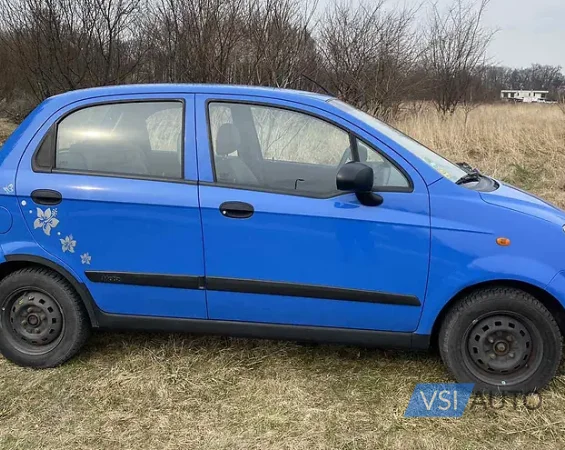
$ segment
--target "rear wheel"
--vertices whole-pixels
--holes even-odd
[[[89,336],[90,326],[87,314],[79,297],[70,284],[58,274],[47,269],[39,268],[25,268],[12,273],[4,278],[0,283],[0,351],[5,357],[18,365],[39,368],[45,368],[58,366],[76,354]]]
[[[458,381],[475,383],[475,389],[493,392],[531,392],[545,387],[554,376],[560,363],[562,351],[562,335],[551,313],[536,299],[526,292],[512,288],[499,287],[478,290],[467,296],[449,312],[442,325],[439,336],[439,345],[442,358]]]

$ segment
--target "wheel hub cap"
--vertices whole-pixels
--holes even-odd
[[[496,353],[500,355],[502,355],[506,353],[508,348],[508,346],[505,342],[501,341],[498,341],[494,347]]]
[[[17,299],[11,307],[9,318],[13,334],[18,338],[34,346],[41,346],[49,344],[55,340],[61,333],[63,323],[61,313],[59,307],[55,301],[47,295],[40,292],[26,292]]]
[[[498,315],[485,318],[474,325],[468,336],[468,351],[472,361],[477,367],[486,372],[494,374],[512,374],[527,365],[532,351],[532,340],[529,332],[521,322],[509,316]]]

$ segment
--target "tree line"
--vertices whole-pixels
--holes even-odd
[[[383,0],[367,1],[354,7],[339,1],[320,11],[316,2],[299,0],[0,0],[0,106],[15,119],[21,118],[40,101],[54,94],[80,88],[129,83],[226,83],[260,85],[329,92],[384,119],[392,118],[403,103],[413,100],[431,100],[443,114],[453,113],[459,105],[498,99],[501,89],[548,89],[557,93],[565,84],[561,68],[535,65],[527,69],[513,69],[488,65],[486,51],[495,31],[483,27],[483,16],[489,0],[454,0],[450,8],[440,9],[432,3],[417,8],[390,5]]]

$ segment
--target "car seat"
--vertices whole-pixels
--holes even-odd
[[[216,175],[217,181],[233,184],[248,185],[258,185],[259,183],[257,178],[248,166],[240,156],[241,144],[241,138],[238,130],[232,123],[226,123],[221,125],[217,133],[215,151],[216,155],[215,162]],[[237,156],[232,154],[237,152]]]

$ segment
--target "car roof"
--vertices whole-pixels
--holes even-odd
[[[326,95],[305,91],[266,87],[254,86],[219,84],[134,84],[130,85],[123,85],[91,88],[71,91],[51,97],[51,100],[55,100],[59,102],[71,103],[85,99],[105,96],[143,94],[207,94],[253,96],[276,98],[291,101],[303,101],[305,100],[325,102],[333,97]]]

